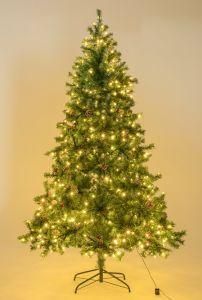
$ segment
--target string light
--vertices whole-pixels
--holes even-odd
[[[93,69],[89,69],[88,72],[91,74],[93,74]]]
[[[121,250],[117,250],[116,253],[116,255],[120,256],[122,253],[122,251]]]
[[[109,182],[110,180],[109,176],[105,176],[104,179],[105,182]]]
[[[68,219],[69,224],[70,223],[74,223],[75,221],[75,219],[76,218],[72,217]]]

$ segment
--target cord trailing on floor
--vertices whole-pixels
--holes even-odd
[[[137,248],[136,249],[136,250],[141,259],[142,259],[143,263],[145,266],[152,281],[155,287],[155,295],[160,295],[160,293],[165,297],[170,300],[174,300],[174,299],[168,296],[162,289],[158,288],[158,287],[155,280],[154,279],[149,269],[149,268],[146,263],[144,258],[139,252]]]

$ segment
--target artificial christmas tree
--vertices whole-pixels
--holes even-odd
[[[174,231],[175,224],[167,218],[165,196],[154,183],[162,176],[150,173],[146,164],[151,155],[149,151],[153,148],[153,144],[145,144],[144,131],[138,121],[140,114],[134,113],[132,109],[134,105],[133,94],[133,85],[138,80],[128,75],[126,63],[121,61],[121,54],[116,49],[117,44],[113,39],[112,34],[107,31],[108,26],[103,24],[100,10],[97,10],[97,22],[88,28],[90,34],[82,43],[83,56],[77,58],[73,66],[73,72],[69,73],[71,80],[67,85],[69,98],[64,111],[65,119],[57,124],[60,133],[56,138],[57,146],[46,154],[52,156],[53,162],[51,172],[45,173],[44,193],[34,199],[38,206],[33,218],[25,222],[29,231],[18,238],[23,242],[29,242],[32,250],[39,248],[43,256],[47,255],[50,250],[63,254],[65,249],[69,247],[81,248],[81,254],[98,255],[98,268],[80,273],[86,273],[98,270],[97,273],[79,284],[76,289],[99,276],[99,281],[103,282],[103,274],[107,273],[120,282],[130,291],[129,287],[121,278],[125,279],[124,274],[117,272],[106,272],[104,263],[107,256],[122,257],[125,251],[131,251],[136,247],[142,256],[157,255],[167,256],[173,247],[178,248],[183,242],[184,231]]]

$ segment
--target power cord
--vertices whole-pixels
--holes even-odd
[[[163,296],[170,300],[173,300],[173,298],[169,297],[164,291],[157,287],[157,285],[147,265],[144,258],[139,252],[137,248],[136,249],[136,250],[138,254],[142,260],[147,270],[150,277],[154,284],[155,288],[155,295],[160,295],[160,291],[162,294],[163,295],[165,295]]]

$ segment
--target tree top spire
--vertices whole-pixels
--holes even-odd
[[[102,11],[99,9],[97,9],[97,17],[100,22],[102,19]]]

